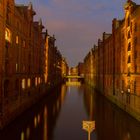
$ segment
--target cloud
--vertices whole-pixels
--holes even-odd
[[[85,1],[83,5],[77,4],[74,1],[54,0],[48,6],[44,5],[38,5],[38,9],[37,10],[38,16],[42,16],[44,21],[45,26],[47,27],[50,33],[51,34],[55,34],[56,36],[57,41],[56,43],[58,47],[64,56],[66,56],[68,61],[70,62],[70,65],[77,65],[77,63],[83,59],[93,45],[94,44],[96,44],[97,40],[100,36],[103,31],[104,23],[96,21],[96,17],[98,12],[98,16],[102,13],[96,11],[99,11],[106,6],[103,4],[98,4],[97,2],[97,6],[93,6]]]
[[[37,15],[35,19],[39,19],[39,17],[42,17],[43,22],[46,27],[51,35],[55,34],[57,40],[56,43],[59,49],[62,53],[67,59],[70,65],[74,66],[75,65],[84,58],[93,45],[97,43],[98,38],[101,38],[104,31],[109,32],[111,32],[112,20],[115,17],[119,18],[123,18],[123,4],[127,1],[125,0],[72,0],[32,0],[35,9],[37,13]],[[21,2],[26,0],[15,0]]]

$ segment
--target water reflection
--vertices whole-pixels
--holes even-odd
[[[22,132],[21,135],[21,140],[24,140],[24,132]]]
[[[44,133],[43,137],[44,135],[44,140],[48,140],[47,135],[47,130],[48,132],[47,127],[47,107],[45,105],[44,110]]]
[[[7,140],[11,139],[18,140],[75,140],[77,139],[82,140],[87,139],[87,134],[82,128],[82,120],[96,120],[96,130],[91,133],[91,140],[139,140],[140,128],[140,124],[134,119],[111,103],[102,96],[96,93],[91,89],[85,86],[67,86],[63,85],[55,90],[50,92],[44,99],[21,115],[20,117],[13,122],[2,131],[0,133],[0,140]]]
[[[28,126],[26,130],[26,136],[28,140],[30,136],[30,128]]]
[[[139,140],[140,138],[139,136],[140,132],[140,123],[130,116],[125,112],[124,112],[116,106],[115,105],[110,103],[107,99],[105,99],[102,95],[94,93],[93,92],[91,89],[87,88],[85,88],[85,93],[87,94],[84,94],[85,106],[90,117],[90,115],[94,118],[93,119],[95,118],[96,124],[96,128],[97,140]],[[93,114],[91,115],[91,111],[90,110],[93,106]],[[91,96],[93,99],[93,104],[92,106],[92,102],[90,100]],[[90,95],[91,94],[93,95]]]

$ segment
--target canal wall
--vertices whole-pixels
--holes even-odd
[[[94,83],[87,80],[85,80],[87,85],[89,86],[93,89],[97,91],[98,93],[103,95],[104,96],[110,101],[116,105],[129,114],[137,120],[140,121],[140,98],[139,96],[130,94],[117,92],[117,90],[115,90],[115,94],[113,96],[113,90],[111,87],[110,90],[104,90],[103,92],[102,88],[97,88],[96,85],[92,84]]]
[[[120,93],[119,95],[119,93],[115,95],[107,94],[105,94],[105,97],[115,104],[122,109],[128,113],[132,116],[139,121],[140,121],[140,103],[139,105],[140,101],[140,97],[139,97],[135,95],[129,95]]]
[[[139,5],[132,1],[126,1],[124,8],[124,12],[125,14],[123,20],[118,19],[114,18],[112,21],[112,32],[109,33],[105,32],[102,35],[100,39],[98,39],[97,44],[93,46],[87,54],[84,59],[84,76],[88,84],[89,83],[104,95],[121,108],[130,114],[137,119],[140,120],[140,67],[139,63],[140,55],[136,55],[140,53],[140,49],[138,49],[140,45],[140,38],[137,38],[137,34],[140,33],[137,29],[136,26],[132,26],[131,21],[136,21],[140,25],[139,19],[140,17],[140,5]],[[136,37],[134,40],[134,36]]]

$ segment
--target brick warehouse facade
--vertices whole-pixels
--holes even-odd
[[[97,71],[96,76],[97,77],[95,81],[90,82],[92,78],[93,73],[91,73],[91,70],[86,70],[85,68],[85,75],[88,71],[88,78],[86,75],[85,77],[88,82],[94,87],[95,87],[102,93],[107,97],[114,102],[123,109],[139,120],[140,120],[140,64],[139,62],[140,58],[140,37],[139,39],[140,33],[140,5],[138,5],[130,0],[128,0],[125,5],[124,7],[125,13],[124,19],[122,20],[113,19],[112,24],[112,33],[103,33],[103,35],[102,40],[98,40],[98,44],[96,48],[92,48],[90,52],[93,51],[94,53],[90,53],[91,55],[88,54],[86,55],[84,63],[85,63],[85,67],[89,65],[89,61],[91,61],[91,56],[92,54],[93,56],[93,67],[94,71]],[[96,58],[99,61],[95,61]],[[94,58],[94,55],[95,52],[96,54]]]
[[[48,83],[53,84],[56,76],[58,81],[55,81],[55,84],[59,83],[62,80],[61,75],[62,75],[61,68],[62,56],[55,45],[52,40],[53,37],[50,36],[48,42],[48,33],[42,33],[43,26],[41,20],[37,21],[34,21],[34,15],[36,14],[33,8],[31,2],[28,6],[22,5],[16,5],[13,0],[1,0],[0,3],[0,127],[2,127],[22,112],[28,107],[34,103],[45,93]],[[53,63],[53,67],[49,66]]]

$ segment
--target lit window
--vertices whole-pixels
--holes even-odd
[[[28,81],[27,84],[29,88],[31,86],[31,82],[30,78],[28,78]]]
[[[16,73],[18,70],[18,63],[16,63]]]
[[[39,76],[38,81],[39,85],[41,81],[40,77]]]
[[[5,40],[9,42],[11,42],[11,32],[7,27],[5,30]]]
[[[47,82],[47,74],[44,74],[45,82],[46,84]]]
[[[19,44],[19,38],[20,37],[16,36],[16,44]]]
[[[25,89],[25,85],[26,83],[25,79],[22,79],[22,89]]]

